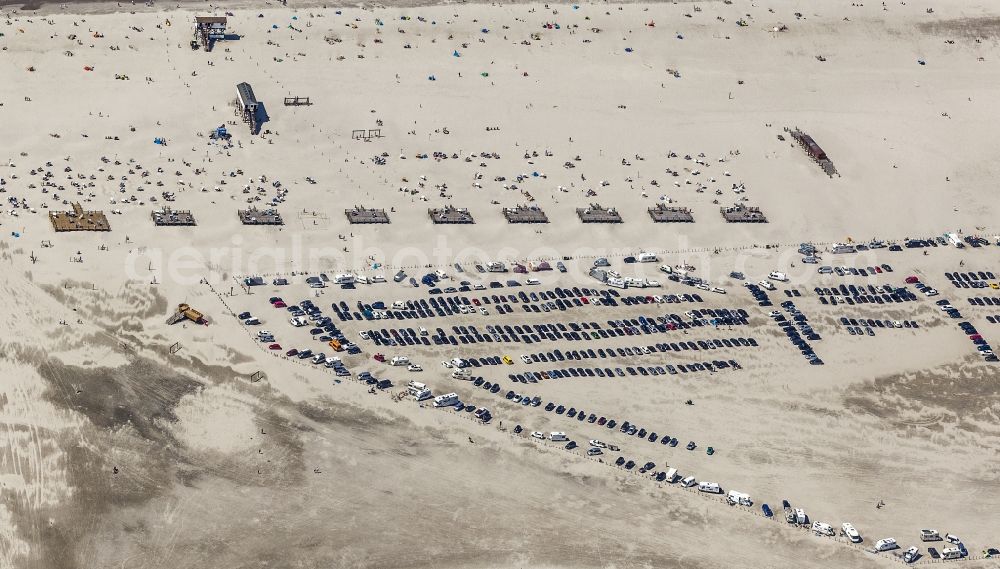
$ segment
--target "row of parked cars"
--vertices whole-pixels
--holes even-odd
[[[905,287],[894,287],[888,284],[880,285],[842,285],[831,287],[815,287],[814,291],[819,297],[821,303],[835,305],[839,303],[854,304],[887,304],[917,301],[917,296]]]
[[[811,327],[806,316],[799,310],[792,301],[785,301],[780,304],[789,315],[788,319],[778,311],[773,311],[768,315],[777,323],[791,343],[797,347],[802,355],[813,365],[822,365],[823,361],[817,356],[809,342],[821,340],[821,336]]]
[[[997,355],[993,352],[991,346],[971,323],[964,321],[958,324],[960,328],[968,337],[971,342],[975,345],[978,352],[983,356],[985,361],[992,362],[998,361]]]
[[[981,289],[986,288],[990,288],[995,290],[1000,289],[1000,283],[996,282],[996,277],[993,272],[985,271],[980,271],[976,272],[946,272],[945,276],[953,285],[959,288],[976,288]]]
[[[508,378],[515,382],[528,383],[535,383],[547,379],[556,379],[574,377],[624,377],[628,375],[634,376],[639,375],[644,376],[675,375],[679,372],[688,373],[707,371],[712,372],[725,369],[742,370],[742,366],[735,360],[717,360],[673,365],[669,364],[650,366],[639,366],[594,368],[574,367],[516,374],[509,374]]]
[[[889,264],[882,264],[880,265],[870,266],[863,268],[844,266],[824,266],[818,267],[817,272],[820,274],[835,274],[838,276],[873,276],[879,274],[894,272],[892,268]]]
[[[903,328],[915,329],[919,327],[918,323],[914,321],[908,320],[899,321],[874,319],[841,317],[840,322],[851,335],[868,336],[875,336],[875,328],[882,328],[886,329]]]
[[[968,300],[969,304],[973,306],[1000,306],[1000,297],[969,297]]]

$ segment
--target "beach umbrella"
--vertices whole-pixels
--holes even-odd
[[[428,78],[428,80],[432,81],[436,81],[436,77],[434,75],[430,75]]]
[[[632,53],[633,51],[634,50],[630,47],[626,47],[625,50],[626,53]]]
[[[456,50],[453,51],[453,56],[456,57],[460,57],[460,53]]]
[[[487,77],[490,75],[486,72],[482,72],[481,75],[483,77]]]
[[[278,26],[275,24],[273,24],[272,27],[272,29],[278,29]]]
[[[489,33],[489,29],[487,28],[482,28],[482,33]]]

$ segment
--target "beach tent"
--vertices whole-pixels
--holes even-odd
[[[456,50],[453,51],[453,56],[456,57],[460,57],[460,53]]]

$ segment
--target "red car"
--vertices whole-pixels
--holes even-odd
[[[585,296],[579,298],[583,304],[589,304],[589,298]]]
[[[476,298],[474,298],[473,297],[472,302],[475,306],[480,306],[481,304],[480,300]]]
[[[385,358],[386,359],[384,355],[380,353],[378,353],[373,356],[373,359],[380,362],[385,362]]]
[[[286,352],[286,356],[290,357],[295,356],[298,354],[298,350],[294,348]]]
[[[267,347],[271,350],[280,350],[282,345],[275,343],[271,344]]]
[[[918,277],[914,276],[908,276],[904,281],[908,284],[914,284],[918,282],[920,282],[919,281]]]
[[[278,302],[273,303],[273,307],[276,308],[285,308],[287,307],[286,303],[282,301],[278,301]]]

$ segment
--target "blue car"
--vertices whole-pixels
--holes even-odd
[[[773,513],[771,509],[768,504],[764,503],[763,505],[762,503],[762,511],[764,516],[768,518],[769,518],[773,517]]]

